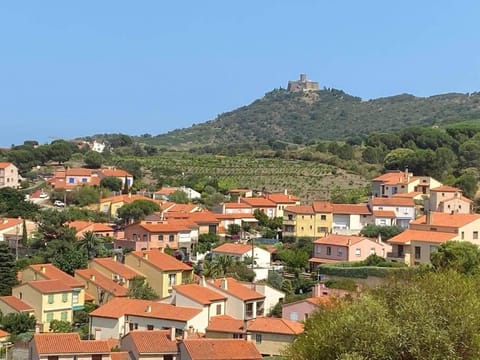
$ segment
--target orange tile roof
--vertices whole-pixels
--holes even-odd
[[[354,214],[365,215],[369,215],[371,214],[370,210],[367,205],[368,204],[332,204],[334,214]]]
[[[70,354],[74,353],[85,354],[108,354],[111,352],[107,340],[81,340],[79,334],[75,332],[71,333],[40,333],[34,334],[33,341],[39,355],[49,354],[47,355],[56,354]]]
[[[394,198],[414,198],[420,195],[423,195],[423,193],[419,192],[411,192],[407,193],[397,193],[391,196]]]
[[[217,316],[211,317],[208,325],[206,331],[220,332],[237,333],[241,333],[245,331],[244,326],[244,321],[239,319],[234,318],[228,315],[221,315]]]
[[[436,231],[416,230],[408,229],[386,241],[389,243],[402,244],[407,244],[412,242],[410,241],[418,241],[436,243],[443,243],[447,241],[451,240],[456,237],[455,233],[440,232]]]
[[[167,254],[163,253],[159,250],[143,250],[141,251],[135,251],[128,253],[140,258],[141,258],[145,261],[163,271],[177,271],[183,270],[188,271],[193,269],[186,264]]]
[[[198,212],[194,212],[189,214],[189,218],[188,219],[200,225],[201,224],[217,224],[220,222],[219,221],[215,215],[215,214],[209,211],[200,211]]]
[[[240,201],[249,205],[252,207],[271,208],[275,207],[276,209],[276,204],[272,201],[268,199],[262,197],[252,198],[254,197],[250,198],[241,198]]]
[[[437,226],[458,228],[480,219],[480,214],[453,214],[438,212],[431,212],[431,224],[428,225]],[[427,225],[426,216],[423,216],[411,222],[411,224],[416,225]]]
[[[203,286],[196,284],[188,284],[182,285],[174,286],[174,290],[178,293],[189,298],[194,301],[203,305],[209,305],[213,302],[226,300],[226,297],[220,293]]]
[[[331,307],[335,304],[335,300],[334,297],[330,296],[326,295],[328,296],[312,297],[305,299],[305,301],[306,301],[317,306],[324,306]]]
[[[21,300],[13,296],[2,296],[1,298],[0,296],[0,301],[4,302],[5,304],[19,312],[27,312],[34,311],[33,307]]]
[[[313,244],[337,245],[338,246],[350,246],[358,243],[365,240],[374,241],[374,240],[365,237],[350,235],[344,235],[330,234],[330,235],[315,240]]]
[[[92,269],[76,269],[75,272],[75,278],[80,277],[80,282],[83,277],[85,282],[90,282],[99,287],[112,294],[116,296],[127,296],[128,290],[127,288],[112,280],[96,270]]]
[[[303,333],[304,329],[303,324],[298,322],[280,318],[258,317],[248,322],[247,330],[253,332],[272,333],[276,334],[280,334],[297,335]]]
[[[130,337],[134,345],[138,351],[140,355],[145,354],[175,353],[179,352],[178,351],[176,339],[170,339],[170,330],[150,330],[144,331],[134,330],[136,331],[131,331],[124,337]]]
[[[248,252],[252,252],[252,247],[253,246],[245,244],[225,243],[213,249],[212,248],[212,252],[229,254],[242,255]]]
[[[12,163],[8,162],[0,162],[0,168],[4,169],[5,168],[11,165],[13,165]]]
[[[272,194],[268,194],[267,198],[271,201],[277,204],[295,204],[299,199],[295,196],[282,193],[270,193]]]
[[[164,195],[169,195],[177,191],[179,189],[177,188],[161,188],[161,189],[155,192],[155,194]]]
[[[96,263],[115,274],[117,274],[127,279],[131,279],[137,276],[141,276],[140,274],[131,268],[111,258],[96,258],[91,261]]]
[[[198,207],[197,205],[191,204],[184,204],[168,203],[163,203],[162,206],[163,212],[168,213],[172,212],[183,213],[191,213],[195,211]],[[164,205],[164,204],[168,204],[168,207]]]
[[[68,176],[91,176],[93,172],[91,169],[79,168],[70,168],[65,171],[65,175]]]
[[[0,219],[0,230],[4,230],[9,228],[12,227],[17,226],[23,223],[23,219],[19,218],[3,218],[5,219]]]
[[[410,173],[408,177],[405,176],[405,172],[400,171],[396,171],[394,172],[388,172],[372,180],[372,181],[379,182],[379,181],[389,185],[402,184],[410,183],[410,182],[418,180],[418,177],[413,177],[411,173]]]
[[[333,212],[333,204],[328,201],[314,201],[312,205],[313,208],[315,213],[329,213]]]
[[[126,298],[122,297],[115,297],[104,305],[91,312],[89,316],[93,316],[118,319],[120,317],[126,315],[170,320],[179,321],[187,321],[199,314],[201,310],[196,308],[176,306],[170,304],[160,303],[152,301]]]
[[[289,212],[297,214],[311,214],[313,215],[315,213],[313,207],[310,205],[297,205],[295,206],[287,206],[284,208],[284,212]]]
[[[100,172],[106,177],[123,177],[127,176],[128,177],[132,177],[132,175],[126,171],[121,169],[101,169]]]
[[[373,215],[376,217],[391,218],[395,218],[396,216],[394,211],[377,210],[373,210]]]
[[[110,355],[111,356],[111,360],[131,360],[129,353],[125,351],[112,351]]]
[[[412,207],[415,205],[413,199],[414,198],[389,197],[391,198],[375,197],[373,198],[372,198],[371,202],[373,206],[405,206]]]
[[[96,223],[89,221],[83,221],[77,220],[69,223],[68,224],[69,227],[73,228],[78,232],[85,230],[90,228],[92,232],[113,232],[113,228],[107,224],[103,223]]]
[[[439,187],[430,189],[431,192],[462,192],[462,190],[456,187],[449,186],[445,185]]]
[[[1,329],[0,330],[0,338],[4,338],[9,336],[11,334]]]
[[[228,213],[226,214],[215,214],[216,218],[221,220],[228,219],[250,219],[253,221],[258,221],[254,216],[253,214],[249,213]]]
[[[43,294],[51,293],[68,292],[72,291],[71,287],[62,281],[58,280],[38,280],[34,281],[30,281],[18,286],[28,285],[32,287],[38,291]]]
[[[257,292],[243,285],[235,279],[231,277],[219,279],[209,282],[221,291],[240,299],[240,300],[245,301],[266,298],[263,294]],[[224,280],[228,281],[227,282],[227,289],[224,289],[221,287]]]
[[[47,263],[43,264],[33,264],[28,267],[40,275],[40,276],[50,280],[59,280],[73,288],[83,287],[83,284],[70,275],[64,272],[53,265],[54,264]]]
[[[169,233],[188,232],[191,230],[186,226],[180,223],[169,222],[165,222],[163,223],[141,223],[140,226],[150,233]]]
[[[246,341],[243,339],[186,339],[182,341],[191,360],[261,360],[262,357],[253,342]]]
[[[245,203],[233,202],[227,202],[229,203],[224,203],[225,210],[226,209],[250,209],[251,207],[251,206]]]

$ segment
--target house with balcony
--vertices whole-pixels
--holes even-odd
[[[286,207],[283,211],[283,237],[314,237],[316,232],[316,219],[314,210],[311,205],[297,205],[295,206],[290,206]],[[325,233],[328,233],[329,228],[325,228]]]
[[[250,213],[229,213],[227,214],[215,214],[216,218],[220,221],[219,225],[219,235],[221,234],[220,229],[224,229],[223,236],[227,232],[230,225],[237,225],[243,228],[248,225],[249,226],[256,225],[259,221]]]
[[[287,193],[286,189],[284,193],[268,193],[264,196],[271,201],[276,205],[275,216],[278,217],[284,217],[284,210],[287,206],[291,206],[300,205],[300,199],[296,196]]]
[[[365,225],[373,223],[372,217],[372,213],[367,204],[332,204],[333,209],[332,211],[333,215],[332,232],[336,234],[347,234],[345,235],[359,234]]]
[[[404,229],[408,228],[410,222],[416,218],[416,209],[414,201],[412,198],[395,197],[383,198],[379,197],[370,198],[370,206],[373,212],[374,212],[375,224],[382,226],[386,226],[389,223],[400,227]],[[394,218],[390,217],[393,212]]]
[[[234,278],[229,277],[208,281],[207,282],[207,287],[222,294],[227,297],[227,301],[228,305],[226,310],[226,314],[238,319],[244,320],[248,320],[265,315],[265,295],[262,294],[245,286]]]
[[[372,193],[374,197],[390,197],[399,194],[412,193],[416,192],[428,195],[430,190],[430,189],[441,186],[442,184],[433,178],[424,176],[413,176],[413,174],[406,169],[405,171],[388,171],[380,176],[372,180]]]
[[[128,293],[128,288],[119,281],[115,281],[111,278],[104,275],[95,269],[90,268],[88,269],[79,269],[75,270],[75,278],[84,284],[85,292],[92,299],[94,304],[101,305],[116,297],[126,297]]]
[[[28,349],[29,350],[28,359],[33,360],[95,360],[113,360],[113,358],[109,342],[105,340],[82,340],[77,332],[70,333],[61,333],[35,334],[29,342]]]
[[[20,179],[17,167],[13,163],[7,162],[0,162],[0,188],[7,187],[16,189],[20,187]]]
[[[438,212],[427,212],[427,215],[421,217],[411,222],[410,228],[386,241],[392,246],[392,251],[388,254],[387,258],[394,261],[403,262],[409,265],[414,265],[424,263],[430,263],[430,256],[435,251],[439,244],[452,240],[463,241],[468,241],[480,246],[479,232],[480,230],[480,214],[453,214]]]
[[[441,212],[455,214],[462,213],[466,214],[473,213],[473,201],[463,196],[462,190],[458,188],[449,186],[441,186],[436,188],[431,189],[429,198],[426,202],[425,206],[426,210],[437,212]]]
[[[253,214],[253,208],[249,205],[245,203],[239,201],[237,202],[227,202],[222,204],[222,208],[220,212],[220,213],[225,214]]]
[[[331,235],[321,238],[314,241],[314,252],[313,256],[309,261],[313,269],[320,264],[325,264],[352,261],[362,261],[372,254],[385,258],[391,250],[391,245],[385,243],[377,239],[366,238],[362,236],[329,234]]]
[[[152,301],[117,297],[110,301],[90,313],[90,333],[97,339],[120,339],[131,331],[142,330],[163,330],[173,328],[177,329],[177,334],[180,335],[186,329],[204,329],[206,324],[200,309],[192,307],[185,307]]]
[[[179,248],[179,239],[185,237],[189,239],[188,243],[191,243],[191,230],[185,223],[176,221],[140,221],[135,223],[130,224],[125,227],[125,240],[116,241],[116,246],[128,247],[137,250],[148,249],[160,249],[164,248],[177,249]]]
[[[174,286],[191,281],[193,277],[193,268],[171,256],[164,253],[159,250],[147,250],[143,251],[134,251],[125,255],[125,265],[126,265],[146,278],[149,285],[156,291],[160,298],[168,297],[172,294]]]
[[[239,202],[246,204],[251,207],[254,211],[259,210],[265,213],[271,219],[276,217],[277,204],[270,200],[264,197],[242,197]]]

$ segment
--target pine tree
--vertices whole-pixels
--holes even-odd
[[[4,296],[11,295],[11,291],[12,287],[18,283],[17,278],[15,263],[15,257],[10,251],[9,245],[5,242],[1,242],[0,245],[0,296]]]

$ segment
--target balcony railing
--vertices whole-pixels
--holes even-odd
[[[405,253],[393,252],[387,252],[387,259],[395,261],[404,262],[405,260]]]

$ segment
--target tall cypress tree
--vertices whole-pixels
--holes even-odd
[[[11,295],[11,291],[12,287],[18,283],[16,270],[15,263],[15,257],[11,252],[8,244],[4,242],[0,242],[0,296]]]

